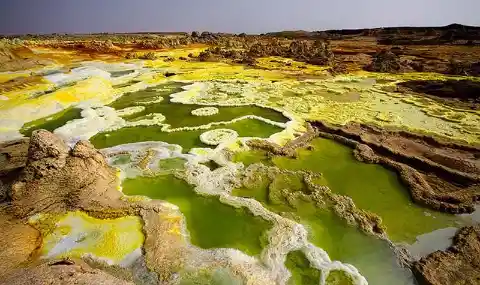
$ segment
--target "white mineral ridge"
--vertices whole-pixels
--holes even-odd
[[[91,77],[101,77],[105,79],[110,79],[110,73],[96,67],[90,66],[86,66],[84,67],[80,67],[72,69],[70,73],[57,73],[49,75],[44,76],[45,79],[51,82],[59,85],[71,82],[79,81]]]

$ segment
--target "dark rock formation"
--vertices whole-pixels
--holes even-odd
[[[448,74],[464,76],[480,76],[480,62],[471,62],[465,61],[467,62],[451,59],[448,65],[447,75]]]
[[[395,73],[403,71],[405,68],[400,59],[396,54],[391,51],[387,50],[382,50],[378,52],[373,56],[372,64],[366,66],[366,70],[376,72]]]
[[[191,37],[196,38],[200,37],[200,35],[198,31],[194,31],[191,33]]]
[[[447,284],[456,285],[473,285],[480,284],[480,225],[462,228],[458,231],[453,240],[452,246],[445,251],[437,251],[421,259],[413,265],[413,271],[421,285],[443,285]]]
[[[450,99],[455,98],[464,101],[469,101],[473,102],[480,103],[480,82],[468,80],[414,80],[402,82],[397,84],[398,87],[406,88],[410,91],[418,93],[422,93],[438,97]]]
[[[218,47],[208,49],[200,53],[198,57],[199,61],[215,61],[223,59],[231,59],[238,63],[244,63],[253,64],[255,58],[273,56],[279,56],[294,59],[298,61],[305,62],[316,65],[331,65],[334,59],[334,55],[330,48],[329,42],[321,40],[313,41],[292,41],[289,46],[284,46],[280,44],[280,42],[274,40],[266,43],[258,42],[254,42],[247,50],[242,51],[231,49],[225,49]]]

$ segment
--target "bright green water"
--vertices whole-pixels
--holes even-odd
[[[391,240],[396,242],[404,241],[412,244],[417,236],[438,229],[456,225],[454,216],[432,211],[414,204],[411,200],[408,191],[399,181],[395,173],[375,164],[367,164],[357,161],[354,157],[351,149],[347,147],[328,139],[318,138],[311,143],[315,150],[311,151],[304,149],[298,150],[298,159],[291,159],[283,157],[273,157],[274,164],[283,169],[296,170],[307,170],[322,173],[330,189],[335,192],[352,198],[357,207],[378,214],[382,219],[383,224],[387,227],[387,232]]]
[[[181,275],[181,280],[179,284],[182,285],[241,285],[245,283],[238,277],[234,277],[228,269],[222,268],[218,268],[213,271],[201,270],[192,274],[185,274]]]
[[[261,236],[272,226],[269,222],[254,216],[245,208],[235,208],[220,202],[217,197],[199,195],[194,192],[191,186],[182,180],[176,178],[172,175],[163,175],[155,177],[142,177],[125,180],[122,185],[123,191],[126,195],[140,195],[147,196],[153,199],[158,199],[167,201],[178,206],[185,217],[190,235],[193,244],[203,248],[236,248],[250,255],[256,255],[260,254],[262,247]]]
[[[24,124],[20,132],[21,133],[26,136],[31,136],[32,132],[39,129],[45,129],[49,131],[52,131],[64,125],[69,121],[81,118],[81,109],[75,108],[67,108],[67,109],[49,116]]]
[[[160,126],[142,126],[140,127],[134,127],[124,128],[110,132],[98,134],[90,139],[96,148],[104,148],[122,144],[146,141],[161,141],[173,144],[177,144],[183,147],[186,152],[192,148],[197,147],[210,147],[200,142],[199,135],[209,130],[180,131],[178,132],[162,132]],[[276,126],[271,125],[255,119],[247,119],[226,125],[216,126],[210,129],[227,128],[232,129],[238,132],[239,136],[244,137],[248,137],[255,136],[265,138],[273,134],[281,131],[282,129]]]
[[[169,124],[174,128],[189,126],[197,126],[207,124],[212,122],[227,121],[247,115],[255,115],[278,122],[287,122],[289,119],[284,116],[279,112],[273,110],[252,105],[246,106],[216,106],[220,110],[217,114],[209,116],[195,116],[190,113],[195,109],[205,107],[201,105],[171,103],[168,95],[182,91],[181,87],[185,85],[181,83],[169,83],[158,87],[154,87],[132,93],[127,93],[111,104],[109,105],[116,109],[120,109],[133,106],[139,102],[152,100],[159,96],[164,98],[162,102],[145,105],[146,110],[125,117],[126,120],[133,120],[152,113],[162,113],[166,118],[164,123]]]
[[[367,280],[373,285],[381,285],[386,284],[397,285],[412,284],[410,273],[398,265],[394,254],[387,242],[365,234],[355,227],[350,226],[327,207],[318,207],[312,202],[298,198],[293,201],[282,200],[277,190],[290,189],[290,192],[299,191],[307,192],[300,179],[297,175],[277,175],[271,184],[266,175],[256,174],[253,184],[234,190],[232,194],[237,196],[254,198],[260,202],[267,208],[286,217],[291,218],[304,225],[309,229],[309,240],[319,247],[325,250],[333,260],[338,260],[354,265]],[[295,280],[309,277],[300,272],[295,272]]]

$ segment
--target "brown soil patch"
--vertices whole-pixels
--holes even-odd
[[[48,284],[52,285],[75,284],[90,284],[119,285],[133,285],[134,283],[119,279],[98,269],[94,269],[81,260],[74,260],[66,259],[44,263],[19,270],[10,275],[2,282],[0,284],[11,285],[22,285],[26,284],[33,285],[41,285]]]
[[[20,266],[28,261],[31,255],[41,243],[41,239],[40,232],[27,224],[13,217],[9,211],[8,207],[0,206],[0,232],[3,240],[0,243],[0,268],[0,279],[4,277],[4,275]]]

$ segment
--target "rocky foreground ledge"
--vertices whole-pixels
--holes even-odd
[[[0,206],[0,261],[0,284],[134,284],[131,276],[119,274],[122,278],[113,276],[102,270],[94,269],[82,260],[71,259],[47,260],[39,258],[39,251],[42,244],[42,235],[38,230],[28,224],[28,219],[34,214],[64,214],[68,211],[83,211],[96,218],[116,218],[132,215],[141,217],[144,223],[143,229],[145,240],[143,248],[147,253],[141,260],[150,270],[144,270],[145,275],[149,275],[152,268],[169,269],[165,263],[170,259],[165,257],[168,253],[160,243],[169,243],[169,226],[157,216],[166,210],[160,203],[144,201],[131,202],[121,198],[123,194],[118,190],[118,179],[115,170],[108,165],[103,155],[87,141],[80,141],[71,149],[57,136],[45,130],[40,130],[33,133],[26,148],[26,140],[0,144],[0,151],[3,163],[0,169],[0,177],[4,194]],[[159,283],[158,277],[153,272],[153,284]],[[174,248],[173,237],[169,245]],[[163,233],[157,230],[164,227]],[[157,262],[163,258],[164,262]]]
[[[472,213],[480,198],[480,145],[469,145],[425,135],[420,135],[406,131],[388,130],[373,126],[355,123],[351,123],[340,127],[316,121],[311,123],[307,133],[301,136],[282,147],[275,144],[259,140],[249,142],[250,147],[266,150],[272,155],[295,157],[297,148],[307,146],[310,141],[319,136],[334,140],[352,148],[356,159],[363,162],[379,164],[396,172],[403,183],[410,191],[412,200],[416,203],[434,210],[453,214]],[[420,284],[433,284],[437,285],[454,284],[480,284],[480,225],[461,228],[453,239],[453,245],[445,251],[437,251],[412,264],[412,268]]]
[[[27,223],[28,218],[39,213],[63,214],[69,211],[79,210],[98,218],[114,218],[132,215],[141,217],[144,223],[145,242],[143,246],[144,258],[142,278],[150,280],[147,284],[158,284],[170,279],[175,267],[186,255],[182,251],[182,242],[171,234],[172,221],[164,221],[159,216],[164,210],[160,203],[141,201],[127,201],[117,189],[119,183],[115,170],[108,165],[102,154],[86,141],[80,141],[71,149],[58,137],[44,129],[33,133],[30,140],[22,140],[0,144],[0,153],[1,157],[0,176],[2,194],[0,206],[0,261],[0,284],[134,284],[135,280],[126,274],[111,274],[99,269],[94,269],[82,260],[69,259],[51,260],[39,259],[39,249],[42,243],[42,234]],[[480,284],[480,226],[460,228],[454,239],[452,246],[445,251],[438,251],[427,256],[413,264],[412,268],[419,281],[424,284]],[[470,178],[469,174],[474,168],[463,168],[463,164],[455,164],[454,170],[463,169],[468,175],[458,177]],[[430,159],[437,162],[444,161],[443,157],[429,156]],[[317,131],[325,132],[326,128],[316,125]],[[454,171],[442,171],[443,174],[457,173]],[[356,137],[356,143],[366,136]],[[469,194],[464,202],[473,197]],[[388,141],[383,141],[383,145],[388,145]],[[333,130],[328,133],[341,133]]]

